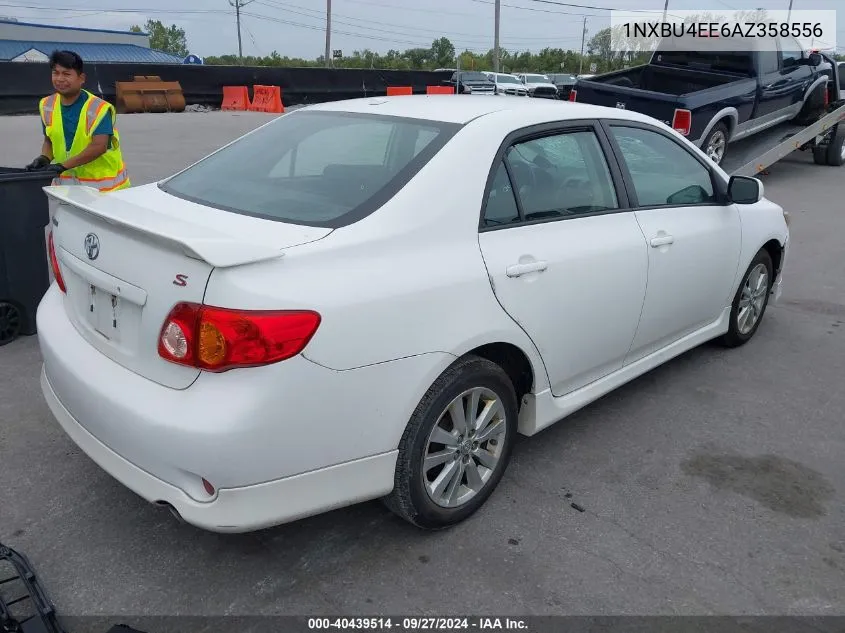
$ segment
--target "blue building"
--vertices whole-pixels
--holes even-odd
[[[55,50],[72,50],[79,54],[85,62],[108,63],[132,63],[181,64],[184,59],[150,48],[149,34],[141,33],[35,24],[0,19],[0,61],[47,63],[50,54]]]

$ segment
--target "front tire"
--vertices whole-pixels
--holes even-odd
[[[738,347],[748,342],[755,334],[765,313],[774,279],[773,263],[770,255],[765,249],[761,249],[755,256],[748,268],[740,284],[732,304],[729,330],[719,341],[727,347]]]
[[[829,166],[842,166],[845,162],[845,127],[840,124],[832,135],[830,142],[827,147],[827,152],[826,161]]]
[[[483,505],[501,480],[510,458],[517,433],[517,399],[512,382],[503,369],[491,361],[476,356],[467,356],[457,361],[435,381],[414,412],[400,442],[393,492],[383,501],[395,514],[423,529],[438,529],[448,527],[467,519]]]

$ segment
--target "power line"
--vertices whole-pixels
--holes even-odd
[[[338,14],[333,12],[331,18],[333,23],[345,24],[354,28],[369,31],[393,34],[397,34],[397,29],[408,31],[407,35],[414,37],[426,33],[431,33],[435,36],[446,37],[454,36],[471,40],[489,41],[489,37],[484,35],[413,27],[392,23],[371,20]],[[321,15],[312,15],[300,11],[308,11],[323,14],[318,10],[291,4],[277,0],[256,0],[257,4],[270,8],[277,9],[314,19],[325,20]],[[557,36],[542,36],[538,37],[527,37],[510,41],[524,43],[554,40]],[[369,26],[363,26],[347,21],[352,20],[380,26],[393,27],[387,30]],[[337,19],[339,16],[347,19]]]
[[[102,12],[107,13],[142,14],[171,14],[182,15],[205,14],[215,14],[228,13],[228,11],[221,9],[174,10],[170,9],[151,8],[123,9],[118,8],[103,10]],[[0,3],[2,7],[18,8],[56,12],[65,12],[90,13],[92,8],[67,7],[24,4],[20,4]]]
[[[345,31],[333,30],[333,33],[373,40],[397,44],[404,44],[419,47],[426,47],[430,46],[430,42],[425,42],[396,39]],[[245,15],[272,22],[313,30],[324,31],[324,27],[292,21],[256,13],[242,11],[242,15]],[[487,52],[484,50],[469,46],[459,46],[462,48],[476,52]]]
[[[531,7],[527,7],[509,4],[501,4],[501,6],[513,9],[540,13],[556,15],[562,15],[584,17],[605,17],[600,14],[589,14],[560,11],[556,11],[547,9],[542,9]],[[479,4],[494,5],[494,0],[469,0]]]

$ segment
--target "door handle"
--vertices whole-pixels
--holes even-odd
[[[674,241],[674,237],[670,235],[660,235],[662,236],[652,238],[650,241],[650,245],[655,248],[672,244]]]
[[[536,261],[529,263],[512,265],[506,268],[506,272],[507,276],[513,278],[520,277],[520,276],[534,272],[542,272],[546,270],[548,266],[547,261]]]

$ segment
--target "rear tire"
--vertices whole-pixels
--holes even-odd
[[[0,347],[8,344],[14,341],[21,335],[25,316],[18,306],[12,303],[4,301],[0,301]]]
[[[727,152],[729,131],[727,126],[723,123],[719,121],[712,129],[702,143],[701,148],[708,156],[712,161],[718,165],[722,163]]]
[[[719,339],[720,343],[727,347],[738,347],[748,342],[755,334],[763,318],[768,302],[774,280],[773,262],[770,255],[765,249],[761,249],[755,256],[743,277],[733,301],[730,316],[730,324],[728,332]]]
[[[401,439],[395,474],[394,491],[382,500],[390,510],[410,523],[425,529],[440,529],[454,525],[468,518],[484,504],[497,486],[508,464],[517,433],[517,400],[513,385],[505,371],[493,362],[479,357],[467,356],[457,361],[435,381],[416,408]],[[479,425],[479,430],[461,428],[450,411],[464,412],[468,427]]]

